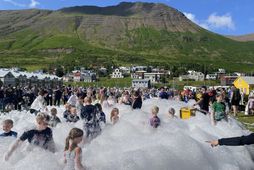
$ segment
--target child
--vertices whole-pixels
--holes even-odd
[[[159,108],[157,106],[153,106],[151,112],[152,110],[152,117],[150,119],[150,124],[153,128],[157,128],[160,124],[160,120],[158,116],[157,115],[159,111]]]
[[[117,123],[119,119],[119,109],[117,108],[113,108],[110,115],[110,119],[113,124]]]
[[[49,123],[49,126],[54,127],[56,127],[57,124],[61,122],[59,118],[55,115],[57,115],[57,109],[56,108],[52,108],[51,111],[51,115]]]
[[[101,104],[97,103],[96,105],[95,103],[95,107],[96,107],[99,114],[98,117],[99,115],[99,121],[105,123],[106,123],[106,117],[104,112],[103,112]]]
[[[65,110],[66,109],[63,114],[63,116],[66,120],[68,116],[69,115],[71,114],[71,110],[72,106],[71,105],[67,103],[65,106]]]
[[[175,109],[173,108],[169,108],[168,113],[170,119],[174,119],[178,117],[175,116]]]
[[[75,123],[79,120],[80,120],[79,116],[77,114],[77,109],[74,107],[72,107],[71,110],[71,114],[68,115],[66,121],[69,122],[74,122]]]
[[[69,133],[68,137],[66,139],[64,155],[64,162],[66,165],[64,169],[65,170],[73,170],[77,169],[79,170],[83,170],[85,169],[82,164],[81,162],[82,158],[82,151],[80,147],[77,145],[82,141],[83,137],[83,132],[82,130],[77,128],[73,128]]]
[[[36,129],[29,130],[23,133],[19,139],[18,139],[7,153],[5,156],[5,160],[7,161],[12,154],[21,144],[23,142],[27,139],[29,143],[35,146],[38,146],[44,149],[48,150],[52,152],[55,152],[55,146],[53,138],[52,131],[48,126],[49,117],[47,114],[39,112],[36,117],[37,126]]]
[[[216,121],[221,121],[223,119],[227,121],[226,110],[226,106],[224,102],[222,102],[222,94],[217,94],[216,96],[216,100],[213,104],[212,107],[212,111],[211,115],[212,125],[215,125]]]
[[[8,137],[12,136],[16,138],[17,136],[17,132],[11,131],[11,130],[13,127],[13,121],[11,119],[7,119],[3,121],[3,129],[4,133],[0,134],[0,137]]]

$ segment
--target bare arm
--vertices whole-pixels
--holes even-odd
[[[11,147],[10,150],[6,153],[5,157],[5,161],[8,161],[13,152],[16,150],[23,141],[22,142],[19,138]]]
[[[85,169],[82,164],[81,161],[81,157],[82,151],[80,147],[77,147],[75,150],[76,155],[75,153],[76,156],[75,157],[76,167],[80,170],[85,170]]]
[[[214,109],[211,113],[211,124],[214,125],[215,125],[215,117],[214,119],[215,114]]]

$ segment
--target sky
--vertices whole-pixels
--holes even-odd
[[[242,35],[247,34],[254,33],[254,0],[139,0],[139,2],[146,2],[163,3],[176,9],[182,12],[191,20],[204,28],[217,33],[225,35]],[[87,5],[102,6],[110,6],[119,4],[122,1],[120,0],[0,0],[0,10],[9,10],[28,9],[32,8],[47,9],[56,10],[64,7],[79,6]],[[132,2],[136,2],[133,0],[122,0],[123,1]]]

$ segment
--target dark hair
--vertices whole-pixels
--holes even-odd
[[[101,104],[97,103],[94,105],[100,112],[102,112],[102,108]]]
[[[42,89],[39,93],[39,95],[43,96],[48,93],[46,90]]]

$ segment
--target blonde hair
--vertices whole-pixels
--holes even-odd
[[[42,122],[40,121],[47,122],[48,122],[50,118],[49,115],[48,115],[45,113],[39,112],[36,117],[37,124],[38,123]]]
[[[13,121],[11,119],[7,119],[3,121],[3,124],[7,124],[13,126]]]
[[[58,114],[57,113],[57,109],[56,108],[52,108],[51,110],[51,114],[54,115]]]
[[[158,114],[159,110],[159,107],[157,106],[153,106],[152,109],[152,113],[154,114]]]
[[[82,137],[84,133],[83,130],[82,130],[78,128],[72,128],[69,133],[66,139],[65,146],[65,151],[69,150],[70,147],[71,151],[75,149],[77,146],[77,144],[75,143],[70,143],[70,140],[74,140],[75,138]]]
[[[114,115],[115,117],[115,113],[116,111],[118,115],[119,113],[119,109],[117,108],[113,108],[111,112],[110,117],[111,123],[113,120]]]
[[[92,103],[92,98],[90,97],[85,97],[84,100],[85,103]]]

